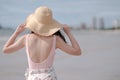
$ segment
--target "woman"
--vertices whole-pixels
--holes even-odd
[[[42,7],[37,8],[34,13],[28,16],[25,24],[21,24],[16,30],[8,41],[3,48],[3,52],[6,53],[11,53],[16,51],[24,47],[26,47],[26,50],[28,59],[28,63],[29,67],[27,72],[26,73],[26,80],[57,80],[53,67],[52,67],[54,59],[55,51],[56,49],[60,49],[65,52],[72,55],[80,55],[81,53],[81,51],[79,45],[71,33],[70,28],[66,25],[62,25],[54,19],[53,19],[52,15],[52,11],[47,7],[42,6]],[[25,28],[29,29],[33,32],[30,34],[28,34],[24,35],[16,41],[15,41],[19,34],[23,32],[25,29]],[[69,38],[71,42],[71,45],[68,45],[64,37],[60,32],[60,29],[63,28],[65,33],[66,33]]]

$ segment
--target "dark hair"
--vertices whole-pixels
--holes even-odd
[[[61,32],[59,31],[61,30],[58,31],[52,35],[57,35],[58,36],[66,43],[67,43],[65,38]],[[34,33],[32,30],[31,33]]]
[[[52,35],[56,35],[63,39],[64,42],[67,43],[65,37],[63,35],[60,31],[61,30],[58,31]]]

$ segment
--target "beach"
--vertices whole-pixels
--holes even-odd
[[[77,31],[73,30],[72,32],[76,39],[78,41],[82,51],[82,55],[78,56],[69,55],[59,50],[56,50],[55,60],[54,62],[54,66],[58,79],[59,80],[120,80],[120,31],[118,30],[113,30],[115,31],[110,30],[104,31]],[[2,52],[2,48],[5,43],[9,38],[13,32],[13,30],[0,30],[0,71],[0,80],[25,80],[24,74],[28,66],[27,62],[27,58],[25,50],[25,48],[14,53],[10,54],[5,54]]]

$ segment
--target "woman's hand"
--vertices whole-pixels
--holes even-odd
[[[17,28],[15,32],[17,34],[19,34],[25,30],[25,24],[20,24]]]
[[[68,25],[64,24],[63,23],[63,28],[65,33],[68,34],[70,31],[70,27]]]

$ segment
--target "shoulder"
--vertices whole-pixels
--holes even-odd
[[[29,34],[24,34],[26,35],[21,36],[21,38],[26,39],[26,38],[28,35]]]
[[[56,36],[56,41],[59,42],[65,42],[63,40],[60,36]]]
[[[55,36],[56,38],[56,42],[59,42],[61,38],[59,36]]]
[[[62,37],[56,36],[56,44],[57,48],[59,48],[65,45],[66,43],[63,41],[64,40],[60,38]]]
[[[28,34],[24,34],[26,35],[22,35],[19,39],[23,41],[25,44]]]

